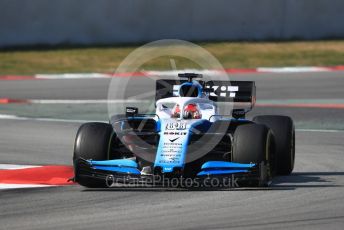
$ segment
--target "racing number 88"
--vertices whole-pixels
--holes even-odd
[[[186,128],[186,124],[181,122],[177,122],[179,123],[169,123],[166,125],[166,129],[171,130],[185,130]]]

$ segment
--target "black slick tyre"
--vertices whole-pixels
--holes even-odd
[[[78,174],[77,161],[80,157],[86,160],[90,159],[95,160],[106,160],[109,158],[109,154],[111,139],[113,135],[113,129],[111,125],[106,123],[93,122],[83,124],[79,129],[77,133],[74,145],[74,149],[73,160],[75,176],[75,181],[84,186],[89,187],[104,187],[105,183],[98,182],[91,179],[86,178],[80,178]]]
[[[290,117],[286,116],[274,115],[265,115],[263,116],[258,116],[253,119],[253,121],[259,124],[263,124],[272,130],[274,136],[275,144],[276,169],[276,173],[279,175],[288,175],[292,173],[294,167],[295,157],[295,130],[293,121]]]
[[[238,127],[235,131],[233,138],[232,161],[239,163],[254,163],[259,165],[259,180],[249,182],[249,185],[258,186],[267,186],[272,177],[271,162],[271,156],[273,149],[273,138],[272,133],[269,128],[263,125],[255,124],[247,124]]]

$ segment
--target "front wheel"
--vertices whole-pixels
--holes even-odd
[[[105,184],[100,183],[89,178],[80,178],[78,174],[78,168],[77,161],[79,158],[97,160],[105,160],[109,159],[109,155],[112,136],[114,135],[113,129],[110,124],[97,122],[83,124],[79,129],[77,133],[74,145],[74,149],[73,160],[75,176],[75,181],[84,186],[89,187],[105,187]]]
[[[294,167],[295,157],[295,130],[294,126],[293,121],[290,117],[286,116],[272,115],[265,115],[259,116],[254,117],[253,121],[259,124],[263,124],[272,130],[274,136],[276,147],[276,170],[277,174],[282,175],[288,175],[292,173]]]
[[[249,182],[249,184],[256,186],[257,185],[262,187],[267,186],[272,177],[272,155],[274,146],[272,133],[270,129],[263,125],[255,124],[247,124],[238,127],[235,131],[233,138],[232,161],[240,163],[254,163],[259,165],[259,177],[258,181]]]

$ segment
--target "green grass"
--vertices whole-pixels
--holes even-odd
[[[206,49],[216,57],[225,68],[244,68],[267,67],[294,66],[332,66],[344,64],[344,41],[312,41],[310,42],[235,42],[197,43],[201,46]],[[105,46],[103,47],[55,48],[46,49],[4,50],[0,51],[0,75],[14,74],[19,75],[30,75],[40,73],[62,73],[85,72],[113,72],[126,56],[139,46],[131,46],[117,47]],[[158,70],[171,69],[169,59],[172,57],[164,57],[152,60],[143,66],[144,69],[156,69]],[[198,67],[196,64],[186,59],[174,57],[178,69]]]

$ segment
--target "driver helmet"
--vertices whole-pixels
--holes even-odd
[[[195,104],[189,104],[184,107],[183,118],[186,119],[200,119],[202,117],[199,109],[197,105]]]

